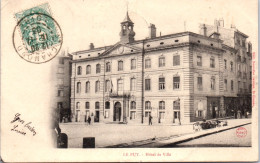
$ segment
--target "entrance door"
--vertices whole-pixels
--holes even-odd
[[[120,121],[121,117],[121,103],[120,102],[116,102],[114,108],[114,121]]]
[[[96,111],[95,114],[94,122],[99,122],[99,111]]]
[[[179,123],[180,117],[180,111],[173,111],[173,123]]]

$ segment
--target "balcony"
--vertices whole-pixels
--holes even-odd
[[[129,98],[131,95],[130,91],[113,91],[115,92],[110,92],[109,95],[109,97],[120,97]]]

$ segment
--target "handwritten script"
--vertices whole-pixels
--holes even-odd
[[[33,137],[34,136],[36,135],[36,131],[33,125],[32,126],[32,122],[27,122],[26,124],[26,121],[22,119],[21,120],[21,115],[22,114],[19,113],[15,114],[14,119],[9,123],[13,124],[13,128],[10,130],[20,134],[25,135],[28,133],[26,132],[32,133]]]

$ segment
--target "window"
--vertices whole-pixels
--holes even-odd
[[[77,71],[77,75],[81,75],[82,73],[82,67],[80,66],[78,66]]]
[[[173,101],[173,109],[176,110],[180,110],[180,100],[175,100],[177,101]]]
[[[224,90],[227,91],[227,79],[224,79]]]
[[[211,77],[211,90],[215,90],[215,77]]]
[[[64,91],[62,90],[58,90],[58,95],[59,97],[63,97],[64,95]]]
[[[58,69],[58,73],[59,73],[63,74],[64,72],[64,68],[60,67]]]
[[[197,84],[198,90],[202,90],[203,88],[203,84],[202,77],[197,77]]]
[[[145,110],[151,110],[151,102],[150,101],[146,101],[145,104]]]
[[[130,114],[130,119],[135,119],[136,117],[136,112],[135,111],[131,111]]]
[[[80,102],[77,102],[76,105],[76,109],[80,109]]]
[[[89,109],[90,107],[89,102],[85,102],[85,109]]]
[[[202,56],[197,56],[197,66],[202,66]]]
[[[145,113],[145,117],[149,117],[151,115],[151,111],[146,111]]]
[[[95,109],[100,109],[100,107],[99,102],[95,102]]]
[[[59,58],[59,64],[64,64],[64,58]]]
[[[78,94],[79,93],[81,92],[81,83],[79,82],[77,82],[77,90],[76,88]]]
[[[160,101],[159,104],[159,110],[165,110],[165,102],[164,101]]]
[[[119,91],[123,91],[123,81],[124,80],[120,79],[117,81],[117,90]]]
[[[165,112],[159,112],[159,119],[164,119],[165,117]],[[159,123],[161,123],[160,121]]]
[[[216,58],[212,57],[210,59],[210,66],[211,68],[215,68],[215,59]]]
[[[101,66],[102,65],[98,64],[96,66],[96,73],[100,73],[101,71]]]
[[[91,66],[89,65],[87,65],[86,70],[86,74],[90,74],[91,72]]]
[[[137,102],[133,101],[131,103],[131,109],[136,109],[136,103]]]
[[[105,104],[105,109],[110,109],[110,102],[107,101]]]
[[[180,87],[180,77],[173,77],[173,89],[179,89]]]
[[[180,64],[180,55],[177,55],[173,56],[173,66],[181,65]]]
[[[62,104],[64,104],[62,102],[58,102],[57,105],[57,106],[59,109],[63,108]]]
[[[134,69],[136,69],[136,59],[131,59],[131,67],[132,71]]]
[[[165,88],[165,78],[164,77],[160,77],[159,80],[159,90],[164,90]]]
[[[118,61],[118,71],[122,71],[123,69],[123,61]]]
[[[164,67],[165,65],[165,57],[159,57],[159,67]]]
[[[233,71],[233,62],[230,62],[230,70]]]
[[[231,81],[231,91],[235,90],[234,89],[234,84],[232,79]]]
[[[88,93],[90,92],[90,82],[88,80],[86,83],[86,88],[85,92]]]
[[[100,81],[96,81],[95,86],[95,92],[99,92],[100,90]]]
[[[145,90],[151,90],[150,81],[152,80],[148,79],[145,79]]]
[[[203,111],[202,110],[198,110],[198,117],[202,117],[202,113]]]
[[[151,61],[148,57],[146,60],[145,58],[145,68],[151,68]]]
[[[107,62],[106,65],[106,72],[110,72],[111,70],[111,66],[110,62]]]
[[[58,83],[59,85],[63,85],[64,83],[64,79],[60,79],[62,78],[58,79]]]
[[[106,80],[105,85],[105,91],[108,92],[110,91],[110,80]]]
[[[135,78],[131,78],[130,85],[130,90],[133,91],[135,90],[136,84],[136,79]]]
[[[224,59],[224,68],[227,69],[227,61],[228,60]]]
[[[240,85],[240,81],[238,81],[238,92],[242,92],[240,90],[241,86]]]

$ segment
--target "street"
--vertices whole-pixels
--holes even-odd
[[[247,135],[244,137],[238,137],[236,134],[236,132],[237,128],[228,130],[218,133],[206,136],[189,141],[175,145],[170,145],[170,144],[164,147],[250,147],[251,145],[251,124],[243,126],[247,131]]]

